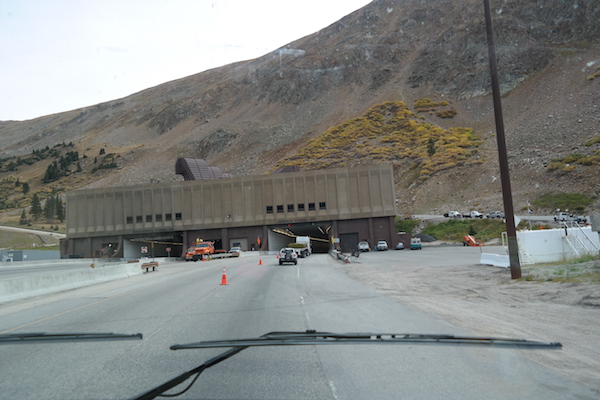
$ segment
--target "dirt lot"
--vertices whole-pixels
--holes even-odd
[[[586,385],[600,393],[600,288],[599,284],[548,281],[551,277],[562,278],[590,273],[600,273],[600,259],[579,264],[527,267],[522,268],[524,280],[511,280],[509,269],[478,265],[451,266],[446,268],[422,266],[383,266],[361,261],[360,266],[349,264],[339,265],[341,269],[354,279],[371,286],[390,296],[465,329],[476,335],[519,338],[563,343],[563,351],[518,351],[525,356],[549,367]]]

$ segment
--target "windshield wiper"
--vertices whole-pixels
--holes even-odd
[[[186,392],[193,385],[204,370],[219,363],[249,347],[269,346],[304,345],[353,344],[407,344],[430,345],[462,345],[485,346],[505,348],[544,349],[561,349],[563,344],[556,342],[551,343],[509,338],[456,336],[447,334],[410,334],[388,333],[334,333],[309,330],[305,332],[271,332],[256,338],[208,341],[170,346],[170,350],[195,349],[229,347],[234,347],[207,361],[203,364],[178,376],[167,382],[131,400],[147,400],[159,397],[176,397]],[[189,379],[195,375],[195,377],[185,389],[178,393],[172,394],[162,394]]]
[[[337,333],[309,331],[305,332],[271,332],[257,338],[214,341],[205,341],[181,345],[174,345],[170,347],[171,350],[242,346],[247,347],[268,346],[303,345],[346,344],[415,344],[434,345],[438,344],[445,345],[467,345],[499,347],[541,349],[558,349],[563,346],[559,343],[547,343],[521,339],[486,337],[455,336],[448,334],[416,334],[394,333]]]
[[[104,333],[54,333],[50,334],[44,333],[21,333],[19,334],[4,334],[0,335],[0,344],[18,344],[47,342],[64,342],[87,341],[99,341],[122,340],[142,340],[142,334],[140,333],[128,335],[126,334]]]

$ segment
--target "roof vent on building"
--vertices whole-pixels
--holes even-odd
[[[290,166],[285,166],[274,171],[273,173],[285,173],[294,172],[298,172],[302,169],[297,165],[292,165]]]
[[[185,181],[190,180],[216,179],[230,177],[232,176],[230,174],[222,172],[220,168],[213,166],[209,166],[206,161],[202,159],[184,158],[178,158],[175,167],[175,173],[183,176]]]

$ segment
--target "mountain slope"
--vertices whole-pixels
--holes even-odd
[[[0,157],[23,155],[41,148],[72,141],[80,154],[97,155],[102,148],[115,155],[119,168],[100,171],[79,182],[94,187],[139,184],[175,180],[174,165],[176,157],[206,158],[209,163],[235,175],[261,174],[273,170],[283,158],[293,156],[329,128],[362,115],[375,104],[402,101],[411,106],[422,98],[448,102],[457,114],[452,118],[440,118],[433,112],[420,114],[425,122],[446,129],[455,126],[471,128],[482,141],[478,151],[487,162],[435,173],[427,180],[411,186],[408,170],[399,163],[397,197],[402,212],[466,207],[501,208],[493,114],[489,90],[489,75],[482,3],[478,0],[445,1],[377,0],[328,27],[258,59],[232,64],[151,88],[119,100],[23,122],[0,122]],[[590,0],[572,4],[564,1],[524,2],[507,1],[493,2],[496,39],[512,178],[517,204],[548,191],[575,191],[592,195],[600,193],[598,165],[575,165],[548,172],[545,167],[555,160],[578,152],[592,157],[599,145],[582,146],[599,133],[600,79],[587,79],[600,63],[600,4]],[[12,177],[39,182],[23,168],[0,172],[0,178]]]

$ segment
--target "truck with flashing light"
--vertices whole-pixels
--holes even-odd
[[[206,259],[211,255],[215,253],[214,243],[209,241],[204,241],[197,239],[190,248],[188,248],[186,255],[186,261],[196,261]]]

